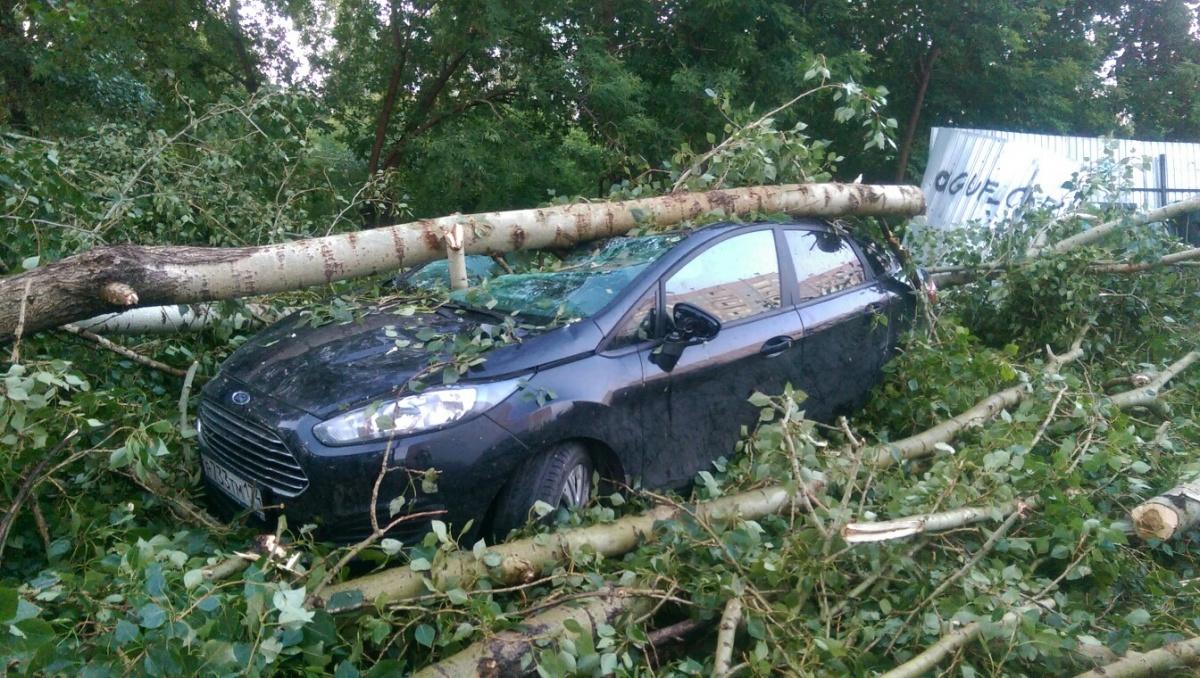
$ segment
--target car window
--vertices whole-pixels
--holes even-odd
[[[729,238],[714,245],[690,261],[672,275],[665,284],[667,314],[678,302],[687,302],[708,312],[724,323],[738,320],[780,307],[780,279],[773,232],[768,229]]]
[[[844,239],[832,233],[797,230],[788,230],[785,235],[797,278],[798,301],[803,301],[835,293],[862,283],[865,279],[864,269],[856,253]]]
[[[654,334],[654,314],[657,304],[657,291],[656,286],[644,295],[634,306],[632,311],[615,331],[608,348],[615,349],[635,345],[652,338]]]

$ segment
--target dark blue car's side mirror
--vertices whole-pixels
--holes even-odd
[[[702,309],[690,304],[681,302],[676,304],[672,311],[673,327],[667,334],[662,344],[655,349],[651,356],[651,360],[665,371],[670,371],[674,368],[686,347],[703,343],[712,339],[720,332],[721,324],[717,318]]]

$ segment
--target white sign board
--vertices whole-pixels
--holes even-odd
[[[926,223],[935,228],[950,228],[973,221],[994,224],[1010,219],[1031,205],[1060,206],[1071,191],[1061,186],[1082,168],[1080,163],[1047,150],[1012,140],[956,130],[943,130],[935,138],[922,184],[927,204]]]

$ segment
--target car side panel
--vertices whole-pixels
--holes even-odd
[[[644,424],[641,399],[643,395],[641,358],[636,348],[608,354],[596,354],[540,371],[530,378],[525,388],[489,412],[488,416],[509,431],[534,453],[566,439],[591,439],[602,443],[613,451],[627,476],[638,477],[642,470],[641,450]]]

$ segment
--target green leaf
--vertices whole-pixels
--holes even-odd
[[[432,647],[436,633],[435,629],[431,625],[425,624],[420,624],[415,631],[415,640],[421,645],[427,647]]]
[[[13,619],[16,614],[18,606],[19,596],[16,590],[7,588],[0,588],[0,621],[7,621]]]
[[[140,624],[143,628],[152,629],[161,627],[166,622],[166,613],[160,606],[154,603],[148,603],[139,609],[138,616],[139,614]]]
[[[1151,616],[1149,612],[1143,608],[1138,608],[1126,614],[1124,620],[1132,626],[1138,627],[1143,626],[1149,622],[1151,618]]]
[[[429,571],[431,568],[431,563],[425,558],[421,557],[412,560],[409,565],[410,569],[415,572]]]
[[[114,639],[118,646],[122,646],[129,642],[137,639],[140,633],[138,627],[123,619],[118,621],[114,633]]]
[[[770,406],[771,402],[770,397],[760,392],[755,391],[748,399],[752,405],[762,408]]]
[[[442,521],[438,520],[432,520],[430,524],[431,529],[441,543],[446,543],[449,541],[448,536],[448,532],[446,524]]]
[[[275,592],[272,598],[272,603],[275,609],[279,611],[279,623],[286,628],[298,628],[313,620],[315,612],[304,607],[306,591],[305,586],[297,589],[282,589]]]
[[[204,581],[204,573],[203,568],[196,568],[186,572],[183,578],[185,588],[190,589],[194,588]]]

